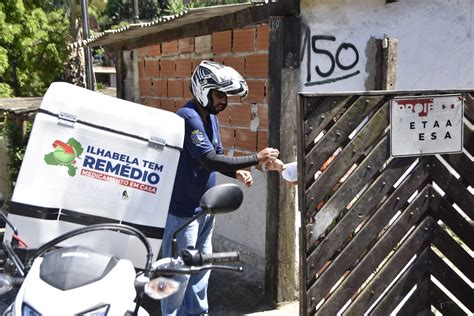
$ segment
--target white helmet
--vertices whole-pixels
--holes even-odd
[[[213,89],[224,92],[228,95],[238,95],[244,97],[248,94],[248,87],[246,82],[240,74],[235,69],[215,62],[203,60],[195,69],[191,78],[191,88],[194,96],[205,109],[210,102],[208,97],[210,90]]]

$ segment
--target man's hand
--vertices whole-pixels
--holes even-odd
[[[275,160],[279,155],[279,153],[278,149],[270,148],[266,148],[257,153],[257,157],[260,164],[264,164],[268,162],[269,161]]]
[[[246,170],[241,169],[236,171],[236,179],[243,183],[248,187],[252,186],[253,182],[253,178],[250,172]]]
[[[276,159],[272,160],[272,159],[265,164],[265,168],[267,168],[267,170],[276,171],[278,171],[280,174],[285,169],[285,165],[280,159]]]

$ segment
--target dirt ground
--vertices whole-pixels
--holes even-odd
[[[240,263],[244,270],[244,273],[212,271],[209,282],[208,297],[210,308],[209,315],[214,316],[236,316],[240,315],[271,316],[295,316],[299,314],[299,306],[297,301],[282,305],[275,309],[264,303],[264,271],[244,263]],[[153,308],[147,308],[147,310],[156,310],[150,315],[159,316],[159,305],[154,304]]]
[[[276,309],[264,303],[264,282],[265,274],[263,270],[256,269],[255,267],[241,263],[244,269],[244,273],[239,273],[212,271],[208,290],[209,304],[210,306],[209,315],[216,316],[255,315],[269,316],[272,315],[285,315],[290,316],[299,314],[299,307],[298,302],[292,302],[278,306]]]

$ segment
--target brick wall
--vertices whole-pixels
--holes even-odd
[[[142,48],[138,50],[139,91],[140,103],[169,111],[176,111],[188,100],[192,97],[189,88],[189,80],[195,67],[204,59],[213,60],[232,67],[242,74],[247,81],[249,88],[249,95],[240,101],[240,97],[229,97],[227,109],[219,114],[222,140],[226,153],[237,156],[255,152],[267,146],[268,117],[267,98],[268,72],[268,27],[266,23],[257,26],[214,33],[194,38],[186,38]]]

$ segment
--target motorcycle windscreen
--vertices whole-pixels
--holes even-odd
[[[102,223],[122,223],[137,227],[152,241],[155,256],[160,246],[184,135],[184,121],[173,113],[122,100],[64,83],[54,83],[47,91],[35,120],[12,198],[12,204],[9,217],[18,229],[20,235],[32,248],[40,245],[65,232],[78,227]],[[88,246],[111,252],[120,257],[128,256],[138,268],[145,262],[144,250],[129,236],[111,232],[98,232],[74,238],[70,243],[84,242]]]

